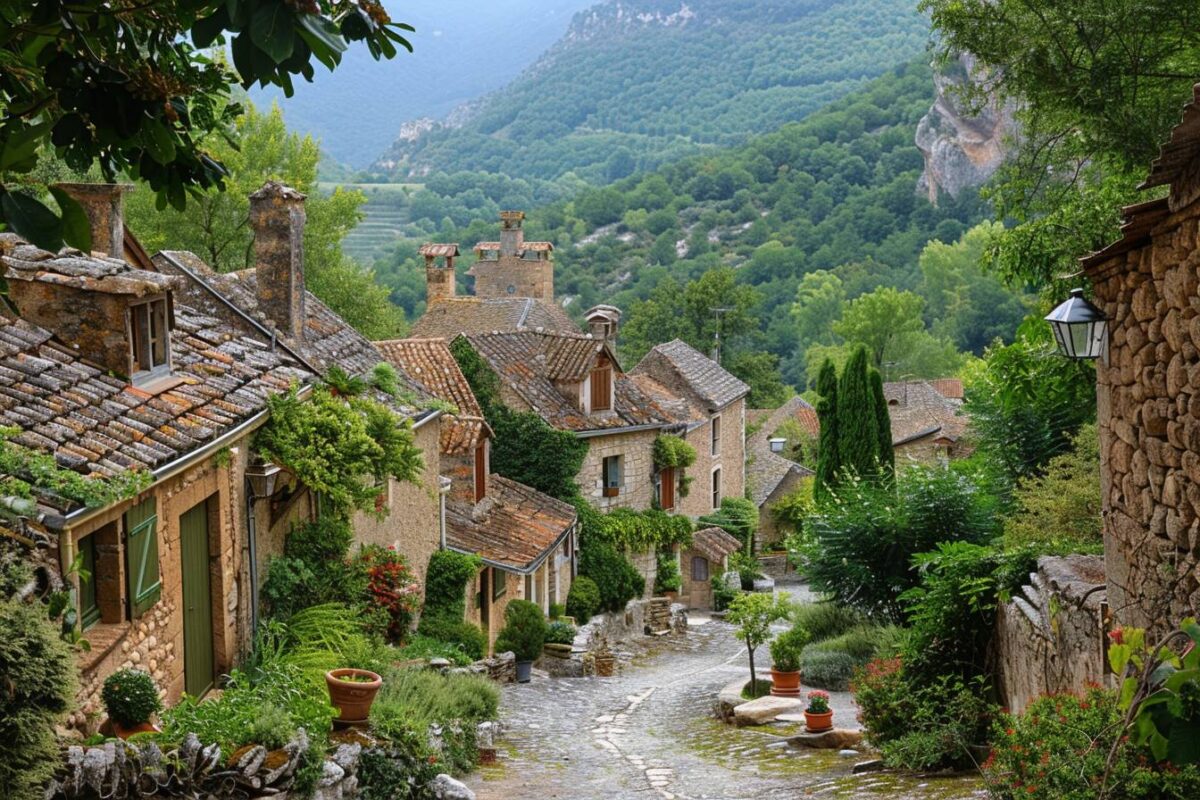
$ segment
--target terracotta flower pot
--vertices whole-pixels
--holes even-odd
[[[371,671],[349,668],[330,670],[325,675],[332,706],[339,710],[338,721],[345,724],[364,724],[369,716],[369,710],[382,684],[381,676]],[[359,680],[346,680],[347,676]]]
[[[107,719],[100,727],[100,732],[105,735],[110,735],[125,740],[136,734],[145,733],[154,733],[161,732],[160,728],[154,724],[148,721],[140,723],[131,727],[126,727],[111,719]]]
[[[801,691],[800,680],[801,675],[799,671],[778,671],[772,667],[771,672],[772,685],[771,694],[778,697],[798,697]]]
[[[806,711],[804,713],[806,721],[806,726],[809,732],[821,732],[831,730],[833,727],[832,721],[833,715],[833,710],[822,713],[817,713]]]

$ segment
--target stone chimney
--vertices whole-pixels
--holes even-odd
[[[523,249],[524,239],[523,229],[524,211],[500,211],[501,223],[502,221],[500,244],[500,256],[518,256]]]
[[[456,283],[454,261],[459,255],[458,244],[427,243],[420,248],[419,253],[425,260],[427,291],[427,303],[431,304],[437,300],[455,297]]]
[[[134,187],[130,184],[86,183],[60,183],[55,186],[60,188],[81,205],[89,221],[92,238],[92,251],[109,257],[124,260],[123,195]]]
[[[260,309],[275,326],[282,336],[296,340],[303,338],[305,315],[305,297],[303,236],[306,219],[304,194],[275,181],[268,181],[262,188],[250,195],[250,221],[253,229],[256,267],[257,298]]]
[[[613,305],[598,305],[587,311],[585,317],[589,331],[594,338],[605,340],[615,340],[618,332],[621,315],[621,311]]]

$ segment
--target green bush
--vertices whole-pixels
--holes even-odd
[[[745,549],[753,549],[753,538],[759,522],[758,508],[752,501],[737,497],[728,497],[722,499],[720,508],[712,514],[700,517],[698,521],[703,524],[716,526],[721,528],[739,540]]]
[[[113,721],[126,728],[130,728],[149,721],[153,715],[159,712],[162,706],[156,685],[150,675],[143,670],[126,668],[117,671],[105,679],[102,690],[102,698],[107,714]]]
[[[899,596],[918,585],[922,574],[912,563],[913,556],[933,550],[939,543],[959,541],[981,543],[997,532],[996,500],[974,479],[943,468],[913,466],[898,476],[896,490],[868,481],[850,478],[840,481],[832,498],[806,520],[806,536],[789,540],[805,554],[812,588],[842,605],[853,607],[874,618],[900,623],[904,621],[904,605]]]
[[[427,661],[434,658],[445,658],[455,665],[462,666],[470,664],[474,659],[467,652],[463,645],[417,634],[410,637],[402,647],[396,648],[395,653],[395,659],[399,661],[420,659]]]
[[[753,591],[755,580],[763,577],[759,563],[754,557],[740,550],[730,555],[728,562],[729,569],[738,573],[742,591]]]
[[[678,592],[682,587],[682,579],[679,568],[678,562],[673,551],[664,549],[656,552],[656,573],[654,589],[656,595],[661,595],[667,592]]]
[[[505,607],[504,616],[505,624],[498,634],[495,645],[496,652],[514,652],[518,661],[534,661],[541,655],[546,638],[547,626],[542,610],[534,603],[523,600],[513,600]]]
[[[557,620],[566,614],[566,608],[564,604],[556,603],[550,603],[549,607],[548,616],[551,620]]]
[[[0,739],[3,743],[4,756],[0,760],[0,796],[14,800],[42,800],[45,786],[59,765],[60,755],[54,729],[71,706],[75,691],[76,668],[74,654],[47,617],[45,605],[0,600]]]
[[[645,579],[613,545],[601,541],[585,538],[580,550],[579,571],[594,581],[600,593],[599,611],[622,612],[629,601],[642,595],[645,589]]]
[[[1193,765],[1157,764],[1149,748],[1136,746],[1127,738],[1115,692],[1093,687],[1082,696],[1060,695],[1039,698],[1020,716],[1003,715],[995,722],[992,753],[982,767],[997,800],[1093,800],[1098,794],[1110,752],[1116,753],[1107,785],[1107,796],[1124,800],[1189,800],[1200,796],[1200,769]]]
[[[287,710],[271,702],[263,702],[254,710],[252,722],[246,738],[271,750],[282,748],[293,738],[296,732],[296,726]]]
[[[802,655],[811,638],[807,630],[799,625],[794,626],[777,635],[770,643],[770,650],[773,669],[783,672],[793,672],[799,670]]]
[[[864,621],[864,617],[854,609],[831,602],[820,602],[816,603],[802,603],[795,606],[790,618],[797,624],[809,631],[815,643],[841,635]]]
[[[601,603],[600,590],[594,581],[585,575],[579,575],[574,580],[568,593],[566,608],[567,615],[572,617],[580,624],[586,624],[598,611]]]
[[[482,561],[476,556],[463,554],[448,550],[438,550],[431,556],[425,579],[425,604],[417,629],[419,635],[460,647],[465,654],[473,660],[481,659],[487,651],[487,640],[480,628],[464,621],[466,610],[466,587],[479,571]]]
[[[548,644],[563,644],[568,645],[573,644],[577,631],[575,627],[565,621],[555,621],[550,623],[548,627],[545,642]]]
[[[710,580],[713,594],[713,605],[715,611],[725,611],[733,601],[739,594],[739,590],[731,587],[725,582],[723,575],[713,575]]]
[[[1099,445],[1096,424],[1082,426],[1071,442],[1070,450],[1051,459],[1046,465],[1044,473],[1022,478],[1012,496],[1016,510],[1004,523],[1004,541],[1007,548],[1037,547],[1046,552],[1101,552],[1103,547],[1101,524],[1101,486],[1099,478]]]
[[[487,651],[487,637],[479,626],[466,621],[423,617],[419,630],[420,635],[442,642],[451,647],[457,648],[463,655],[469,659],[468,663],[484,658]]]
[[[803,684],[833,691],[848,691],[855,673],[862,666],[853,658],[845,652],[818,649],[820,645],[812,645],[803,652],[800,662]]]

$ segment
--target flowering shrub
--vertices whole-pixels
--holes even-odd
[[[377,545],[368,545],[363,547],[356,559],[356,566],[365,572],[367,584],[366,590],[370,606],[382,612],[384,630],[378,631],[392,641],[402,641],[407,637],[420,602],[420,588],[405,560],[393,547],[384,548]]]
[[[1094,686],[1081,696],[1058,695],[1039,698],[1020,716],[1003,714],[994,726],[992,751],[982,768],[996,800],[1094,800],[1100,796],[1126,800],[1183,800],[1200,796],[1200,771],[1194,766],[1176,767],[1168,763],[1156,764],[1148,748],[1134,745],[1126,735],[1117,693]],[[1106,780],[1105,776],[1110,754],[1114,757]]]
[[[126,728],[131,728],[146,722],[162,708],[157,688],[151,676],[143,670],[125,668],[113,673],[104,682],[102,690],[102,699],[109,717],[115,722]]]
[[[823,714],[830,711],[829,701],[830,697],[828,693],[823,691],[812,691],[807,694],[808,701],[807,712],[817,714]]]

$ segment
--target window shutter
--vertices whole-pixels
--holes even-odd
[[[161,580],[159,568],[159,555],[155,498],[151,498],[128,510],[125,515],[126,540],[125,544],[127,564],[128,593],[131,619],[139,617],[157,602],[161,594]]]
[[[673,510],[675,503],[675,485],[676,481],[674,467],[665,467],[660,473],[660,505],[663,510]]]

